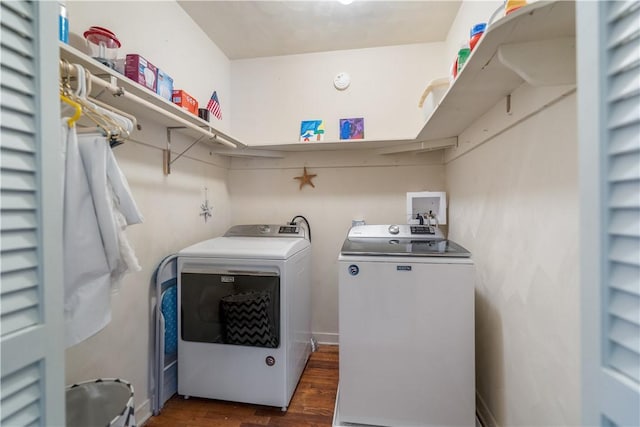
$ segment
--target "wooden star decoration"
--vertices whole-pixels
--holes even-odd
[[[312,179],[318,175],[316,174],[308,174],[306,168],[307,167],[304,167],[302,176],[294,177],[294,179],[296,179],[300,181],[300,185],[299,189],[301,190],[303,186],[308,184],[309,185],[315,189],[315,185],[313,184]]]

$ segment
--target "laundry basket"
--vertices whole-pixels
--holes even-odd
[[[136,427],[134,412],[134,391],[132,385],[126,381],[119,379],[108,379],[104,378],[88,381],[68,386],[66,390],[66,411],[67,427],[91,427],[95,426]]]

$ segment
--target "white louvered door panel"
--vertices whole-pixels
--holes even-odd
[[[64,362],[62,309],[61,242],[62,228],[61,185],[62,161],[59,124],[57,47],[57,3],[51,2],[3,1],[0,5],[0,251],[0,352],[1,356],[0,403],[0,426],[64,425]]]
[[[582,258],[583,294],[583,370],[583,424],[588,425],[619,426],[640,426],[640,1],[616,1],[612,2],[580,2],[577,6],[578,39],[583,41],[578,47],[579,66],[578,87],[580,100],[578,113],[580,129],[581,157],[583,196],[583,254]]]
[[[606,107],[609,113],[606,119],[607,145],[608,149],[606,165],[607,169],[608,219],[607,241],[609,249],[609,257],[605,271],[606,301],[608,315],[606,320],[607,340],[605,344],[605,358],[607,366],[640,385],[640,2],[608,2],[606,18],[609,30],[606,37],[607,60],[606,78],[607,90]]]

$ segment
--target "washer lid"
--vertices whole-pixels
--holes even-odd
[[[369,225],[355,226],[351,228],[341,250],[341,254],[349,256],[357,255],[364,256],[398,256],[421,257],[456,257],[467,258],[471,256],[468,250],[452,241],[444,239],[443,232],[436,227],[425,225],[393,225]]]
[[[417,257],[455,257],[468,258],[472,255],[463,247],[450,240],[429,240],[421,239],[417,240],[405,239],[358,239],[360,240],[346,239],[341,250],[341,255],[358,256],[394,256]]]
[[[230,258],[247,259],[286,259],[303,250],[309,246],[309,240],[302,238],[293,238],[279,237],[275,238],[261,237],[218,237],[195,244],[184,249],[177,254],[180,256],[188,256]]]

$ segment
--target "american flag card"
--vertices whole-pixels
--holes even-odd
[[[208,103],[206,108],[218,119],[221,120],[221,110],[219,102],[216,91],[214,91]]]

